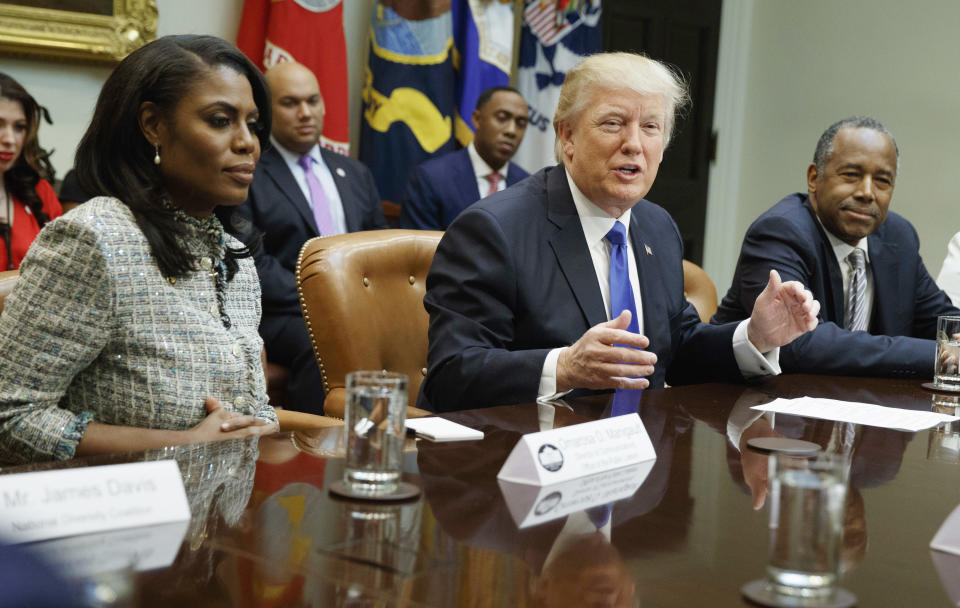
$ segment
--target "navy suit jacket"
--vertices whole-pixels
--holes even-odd
[[[295,278],[296,264],[301,247],[309,239],[319,235],[311,207],[282,156],[272,147],[263,153],[257,166],[247,201],[237,208],[220,208],[218,212],[226,228],[244,242],[249,243],[260,234],[264,235],[261,245],[254,255],[262,289],[263,314],[301,314]],[[321,155],[330,170],[339,192],[345,216],[347,232],[385,228],[385,223],[380,199],[372,174],[361,162],[322,148]]]
[[[445,230],[464,209],[481,199],[483,195],[478,189],[476,176],[467,149],[460,150],[426,161],[414,169],[409,180],[402,205],[399,225],[403,228],[431,230]],[[509,162],[506,182],[509,187],[530,175],[517,165]]]
[[[563,167],[546,168],[523,182],[472,205],[451,224],[440,243],[427,279],[424,303],[430,316],[428,366],[419,401],[421,407],[443,411],[534,401],[537,395],[544,360],[551,349],[572,344],[589,328],[609,318]],[[742,380],[733,352],[732,339],[736,324],[717,327],[700,323],[696,310],[683,296],[682,238],[667,211],[643,199],[632,208],[630,233],[639,275],[645,334],[658,358],[650,383],[654,387],[698,381]]]
[[[930,378],[933,374],[936,322],[939,315],[960,313],[930,277],[919,255],[919,239],[912,225],[898,214],[890,212],[885,221],[867,240],[874,283],[873,310],[868,332],[853,332],[843,329],[845,305],[841,270],[831,244],[805,194],[796,193],[785,198],[760,216],[747,230],[732,284],[712,321],[722,323],[747,318],[756,298],[764,286],[771,268],[778,270],[783,280],[801,281],[821,304],[818,327],[781,349],[780,360],[783,372]]]

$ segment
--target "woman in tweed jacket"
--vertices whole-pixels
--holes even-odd
[[[267,403],[261,357],[259,285],[249,250],[224,232],[212,210],[217,206],[243,203],[270,124],[270,97],[259,71],[233,45],[209,36],[178,36],[159,39],[132,53],[118,66],[104,85],[90,126],[77,151],[76,168],[83,190],[101,195],[46,226],[23,261],[18,287],[7,299],[0,326],[0,462],[27,462],[255,435],[276,430],[276,415]]]

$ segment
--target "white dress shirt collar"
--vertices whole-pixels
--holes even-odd
[[[494,172],[494,171],[482,158],[477,151],[472,141],[468,144],[467,149],[475,175],[479,179],[486,181],[486,176]],[[497,171],[502,177],[501,183],[504,183],[507,177],[509,162],[507,162]]]
[[[846,268],[845,264],[847,258],[854,248],[859,248],[863,250],[865,254],[865,259],[868,264],[870,261],[867,236],[860,239],[856,245],[852,246],[842,240],[830,232],[823,224],[818,215],[816,216],[818,221],[826,234],[841,268]]]
[[[270,140],[274,147],[288,165],[299,165],[299,159],[303,156],[286,148],[282,145],[271,135]],[[318,144],[315,144],[307,154],[318,164],[325,165]]]
[[[590,201],[579,189],[572,179],[569,172],[564,171],[577,210],[588,246],[591,247],[598,242],[604,241],[606,235],[617,221],[624,225],[625,232],[629,238],[630,219],[632,209],[628,209],[618,218],[614,218],[605,211]]]

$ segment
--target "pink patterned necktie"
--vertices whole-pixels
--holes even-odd
[[[337,233],[330,211],[330,205],[320,182],[313,170],[314,159],[309,155],[300,156],[298,163],[304,171],[311,199],[311,206],[319,234],[326,237]]]
[[[494,172],[487,175],[486,178],[490,183],[490,187],[488,192],[486,196],[491,195],[499,191],[499,183],[502,178],[501,174],[497,172]]]

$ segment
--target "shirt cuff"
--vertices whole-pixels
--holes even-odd
[[[773,421],[775,415],[771,412],[767,412],[751,409],[751,406],[763,403],[767,403],[768,399],[760,399],[758,403],[757,399],[746,403],[737,402],[731,412],[726,427],[726,433],[729,440],[735,449],[739,452],[742,435],[745,431],[748,428],[761,417],[766,417],[768,421]]]
[[[557,399],[565,395],[570,391],[557,392],[556,388],[557,368],[559,356],[563,348],[555,348],[548,352],[543,365],[538,391],[537,401],[549,401]]]
[[[73,418],[63,429],[63,434],[57,443],[54,450],[53,457],[57,460],[67,460],[73,458],[77,447],[85,431],[87,426],[93,419],[93,413],[89,411],[82,411]]]
[[[774,375],[779,375],[781,371],[779,364],[779,346],[765,353],[760,353],[748,338],[748,330],[749,318],[737,325],[733,338],[733,350],[736,362],[741,372],[745,378],[750,378]]]

